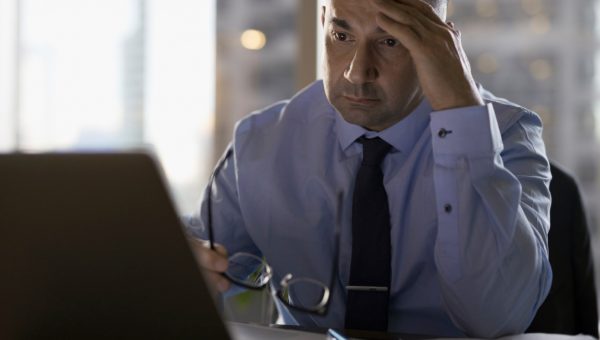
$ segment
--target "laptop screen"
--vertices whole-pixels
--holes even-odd
[[[0,322],[0,339],[39,337],[78,338],[115,337],[173,338],[192,337],[217,339],[229,337],[191,252],[160,172],[152,158],[144,154],[123,153],[119,154],[16,154],[0,155]]]

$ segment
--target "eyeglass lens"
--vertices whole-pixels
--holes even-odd
[[[245,253],[237,253],[229,258],[229,265],[225,274],[228,278],[237,283],[250,288],[262,288],[268,283],[271,278],[271,271],[269,267],[263,259],[254,255]]]
[[[312,279],[301,278],[299,279],[293,279],[289,281],[284,285],[283,285],[279,296],[282,301],[287,304],[302,309],[312,311],[316,311],[322,308],[328,299],[329,297],[329,288],[320,282]]]

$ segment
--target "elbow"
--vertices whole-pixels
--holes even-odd
[[[465,327],[463,327],[463,330],[467,336],[476,338],[489,339],[500,338],[500,337],[524,333],[531,321],[529,319],[525,320],[507,320],[503,323],[497,319],[493,318],[489,320],[483,320],[479,319],[477,323],[472,323]]]
[[[528,313],[523,313],[513,308],[509,308],[506,305],[490,304],[480,308],[478,313],[474,313],[469,317],[462,318],[452,317],[454,323],[460,329],[469,337],[489,339],[524,333],[531,322],[535,313],[531,312],[534,308],[530,308]]]
[[[468,290],[459,295],[454,294],[447,303],[449,313],[455,325],[470,337],[487,338],[496,338],[504,336],[524,333],[529,326],[548,293],[552,282],[552,273],[550,265],[546,257],[542,256],[538,258],[537,265],[530,273],[514,276],[509,281],[506,276],[501,275],[497,277],[494,284],[481,285],[479,290]]]

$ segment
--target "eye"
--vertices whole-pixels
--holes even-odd
[[[396,39],[388,38],[383,40],[383,44],[384,44],[389,47],[394,47],[398,45],[398,41]]]
[[[340,32],[333,32],[333,36],[336,40],[344,42],[345,41],[347,41],[348,37],[346,33]]]

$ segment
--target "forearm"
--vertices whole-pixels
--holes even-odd
[[[549,290],[551,273],[547,253],[547,237],[550,201],[548,188],[549,178],[548,166],[536,128],[528,129],[515,122],[505,133],[503,145],[493,108],[489,106],[449,112],[439,112],[432,115],[432,133],[444,128],[451,133],[442,138],[440,134],[433,134],[435,167],[434,171],[438,214],[438,234],[435,253],[446,308],[453,321],[469,335],[488,337],[521,332],[525,330]]]

